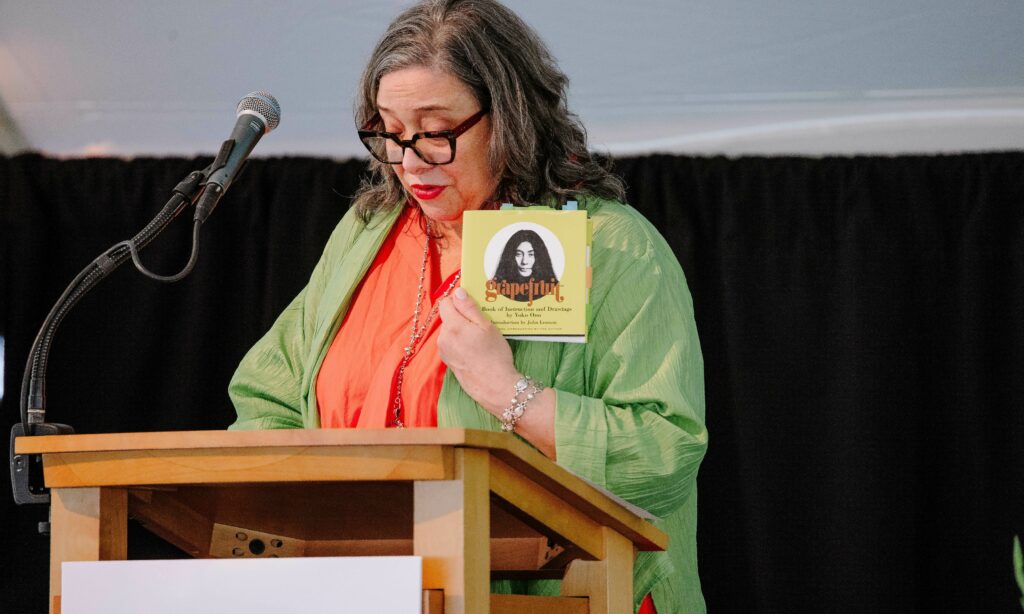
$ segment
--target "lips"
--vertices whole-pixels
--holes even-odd
[[[416,198],[420,200],[431,200],[438,197],[444,190],[447,186],[433,185],[414,184],[410,186],[410,188]]]

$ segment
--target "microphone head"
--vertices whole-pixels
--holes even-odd
[[[273,130],[279,125],[281,112],[279,104],[275,97],[268,92],[264,91],[257,91],[249,94],[240,101],[236,109],[236,116],[240,116],[243,114],[250,114],[255,115],[261,118],[266,126],[265,131],[267,133]]]

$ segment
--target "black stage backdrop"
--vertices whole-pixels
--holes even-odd
[[[725,159],[658,156],[619,160],[617,167],[629,185],[629,200],[661,230],[677,254],[690,281],[705,358],[710,449],[700,474],[700,573],[711,612],[1019,612],[1011,558],[1011,539],[1024,525],[1024,152],[930,157],[778,158]],[[49,419],[91,432],[224,428],[234,416],[224,389],[235,364],[303,284],[357,185],[364,163],[290,158],[254,160],[203,229],[201,259],[190,278],[169,287],[143,278],[128,264],[90,294],[66,320],[55,343],[49,374]],[[172,186],[207,159],[65,160],[28,155],[1,159],[0,331],[7,339],[2,424],[17,422],[17,393],[28,346],[47,311],[73,275],[107,247],[136,233],[164,203]],[[34,531],[46,510],[12,505],[6,478],[0,495],[6,520],[1,610],[12,612],[46,611],[47,541]],[[189,224],[182,218],[142,256],[152,269],[169,275],[187,260]],[[176,556],[172,549],[134,527],[130,538],[133,557]]]

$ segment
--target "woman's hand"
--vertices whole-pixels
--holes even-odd
[[[522,376],[515,367],[510,346],[498,329],[479,309],[476,303],[462,288],[457,288],[451,297],[444,298],[439,306],[439,314],[442,320],[437,343],[440,357],[454,374],[465,391],[486,410],[500,419],[515,393],[514,386]],[[555,391],[548,387],[530,401],[525,413],[516,425],[516,432],[526,439],[549,458],[556,460],[556,450],[554,428]]]
[[[480,310],[473,298],[463,288],[457,288],[450,297],[443,298],[439,306],[439,314],[442,320],[437,345],[441,359],[453,372],[463,389],[475,400],[491,413],[499,416],[513,394],[513,387],[520,377],[515,367],[510,346],[498,329]]]

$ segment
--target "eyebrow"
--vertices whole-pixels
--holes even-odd
[[[417,112],[444,111],[452,111],[451,107],[438,104],[426,104],[428,105],[418,106],[412,109]],[[378,106],[377,109],[384,112],[392,113],[393,111],[386,107]]]

